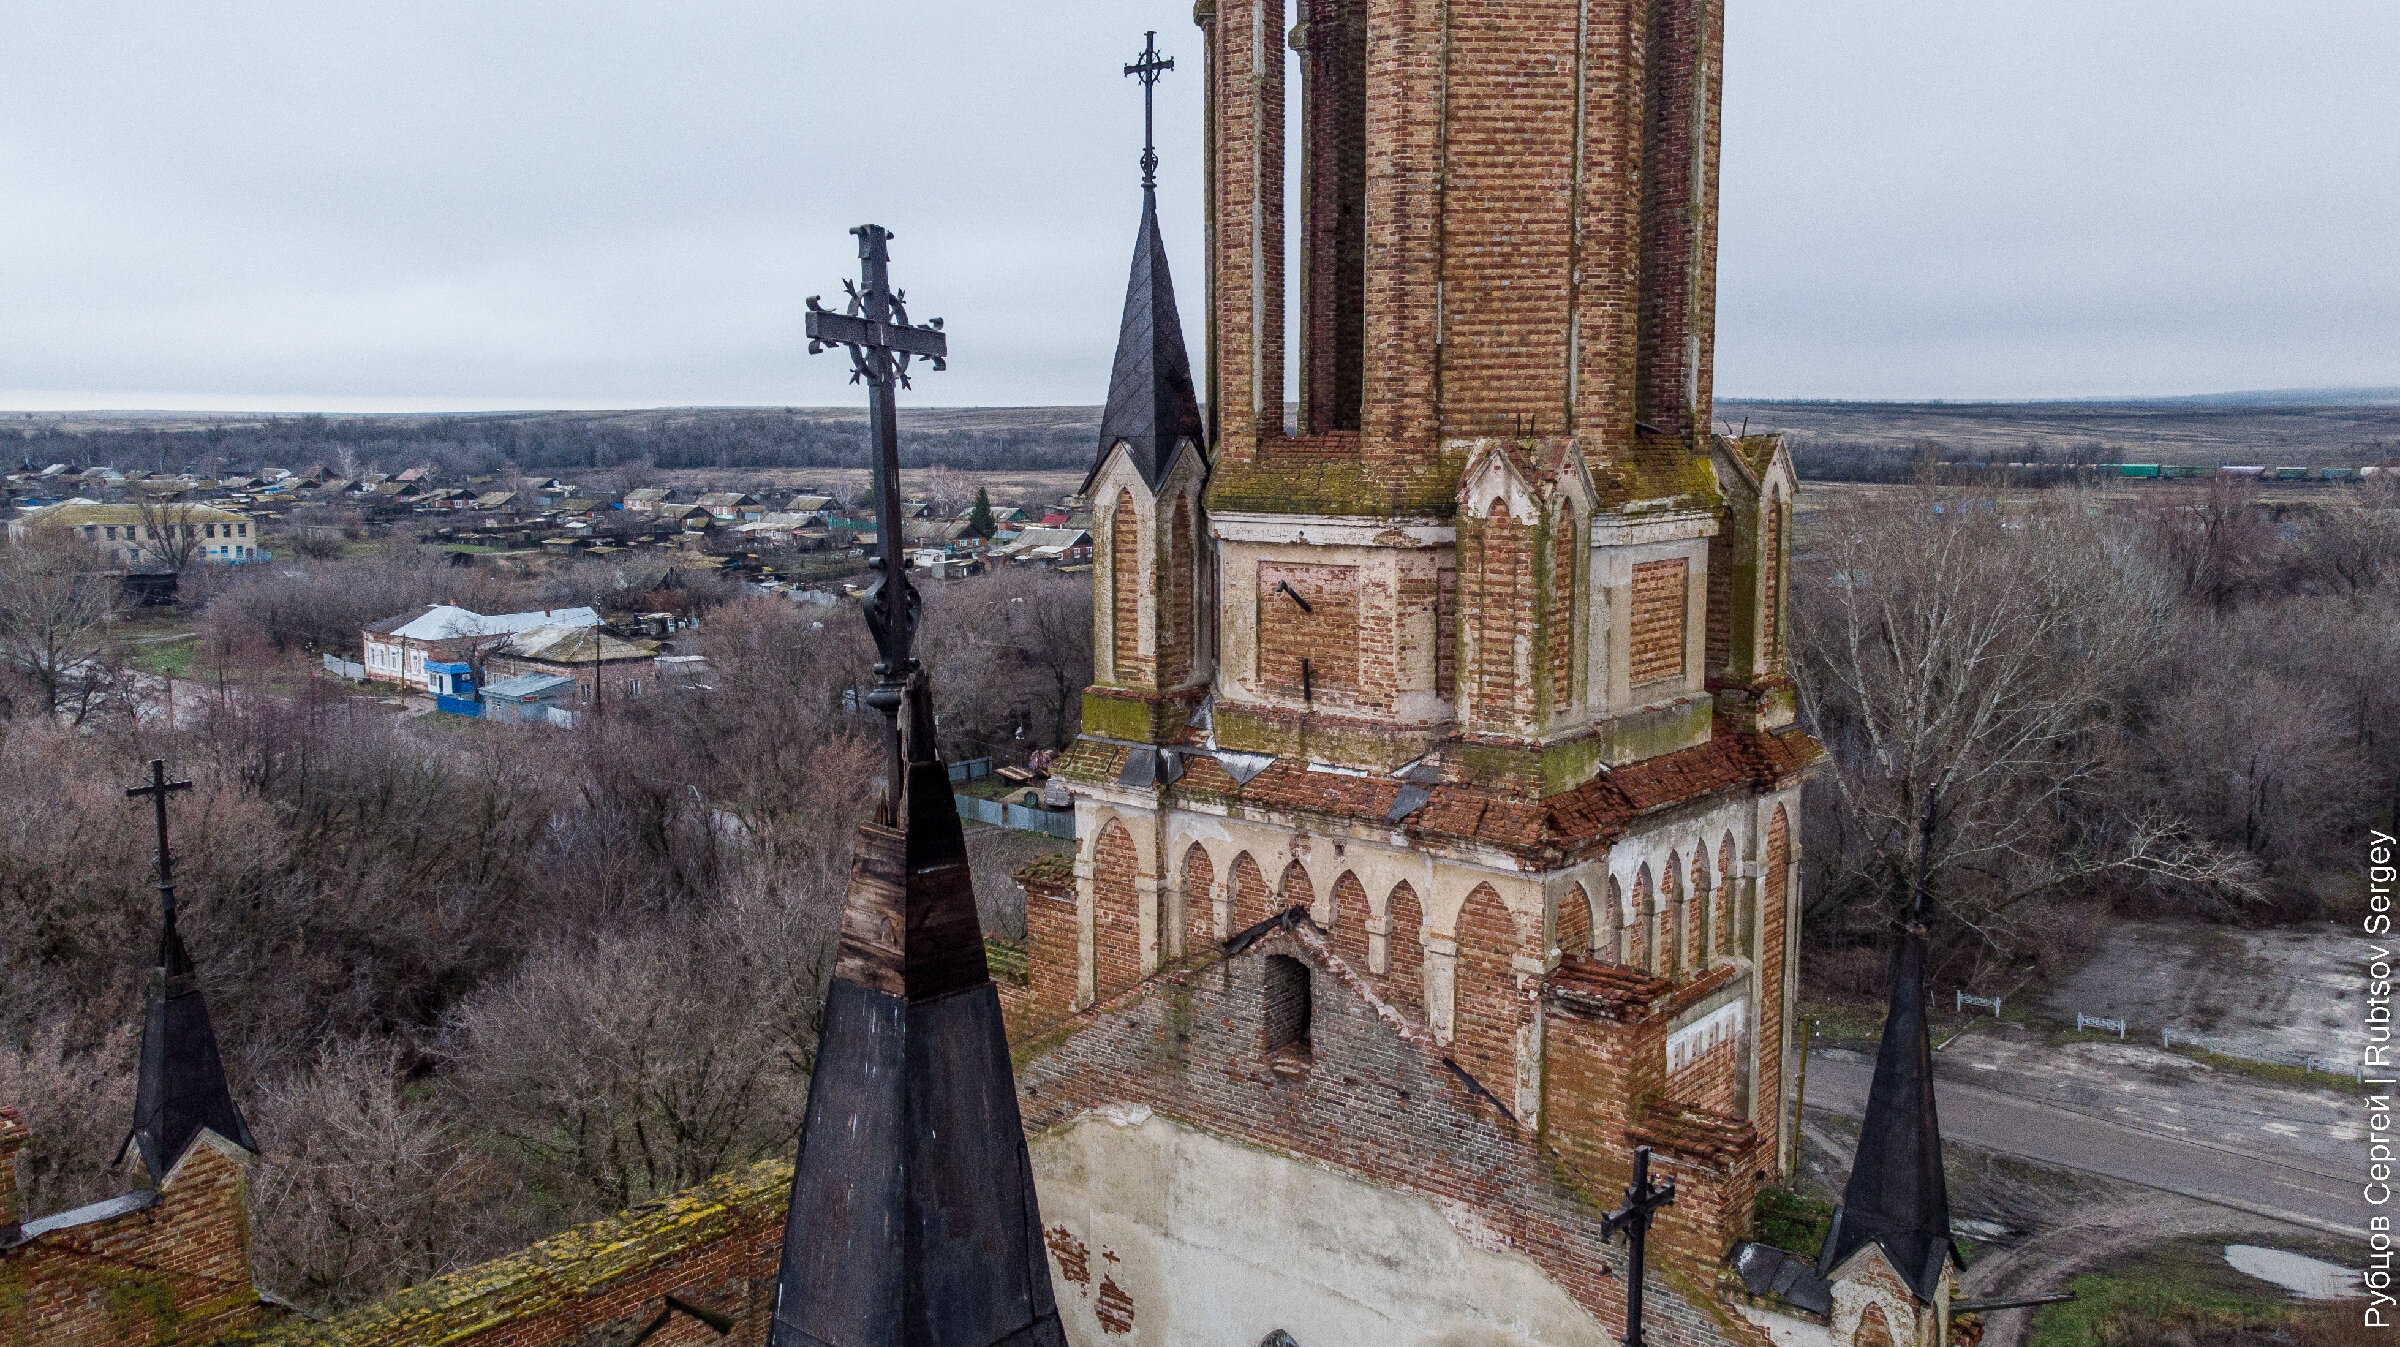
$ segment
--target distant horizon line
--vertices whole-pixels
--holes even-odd
[[[760,403],[667,403],[499,405],[388,409],[229,407],[154,405],[83,405],[22,408],[0,407],[0,418],[30,420],[77,416],[115,417],[272,418],[414,418],[522,416],[590,413],[687,412],[827,412],[864,414],[864,406],[764,402]],[[2090,407],[2164,405],[2287,406],[2369,406],[2400,403],[2400,384],[2237,390],[2193,394],[2011,397],[1791,397],[1728,395],[1715,399],[1718,406],[1929,407]],[[1099,403],[919,403],[902,406],[905,412],[1100,411]]]

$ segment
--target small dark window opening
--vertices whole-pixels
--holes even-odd
[[[1311,1054],[1310,1030],[1312,1015],[1311,977],[1306,964],[1288,955],[1271,955],[1265,960],[1262,1047],[1267,1054],[1305,1059]]]

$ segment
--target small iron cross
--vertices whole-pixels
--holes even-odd
[[[866,224],[850,230],[859,239],[861,281],[847,284],[849,303],[844,314],[823,309],[817,296],[807,298],[806,332],[811,355],[837,345],[847,347],[853,362],[853,380],[869,386],[870,447],[874,462],[881,577],[865,597],[865,616],[879,650],[878,683],[865,700],[886,714],[888,776],[883,804],[886,820],[897,819],[903,778],[899,714],[918,667],[911,652],[921,601],[905,574],[894,387],[907,387],[911,359],[927,359],[937,371],[946,369],[946,338],[938,318],[918,327],[908,322],[904,293],[889,287],[888,241],[894,236],[880,225]]]
[[[1137,62],[1124,67],[1124,75],[1138,78],[1144,89],[1145,119],[1145,146],[1141,162],[1143,171],[1142,185],[1146,191],[1155,187],[1158,159],[1154,147],[1154,123],[1153,100],[1154,86],[1163,73],[1174,68],[1173,58],[1160,58],[1155,46],[1155,30],[1146,32],[1145,50]]]
[[[158,882],[166,930],[171,931],[175,923],[176,899],[172,876],[172,862],[168,836],[167,800],[170,793],[193,789],[191,780],[167,781],[163,758],[151,761],[151,781],[148,785],[126,788],[128,798],[152,797],[155,806]]]
[[[1635,1149],[1633,1181],[1624,1192],[1625,1205],[1603,1217],[1602,1232],[1604,1240],[1611,1240],[1622,1230],[1628,1237],[1630,1252],[1627,1294],[1627,1321],[1621,1347],[1645,1347],[1642,1323],[1646,1236],[1658,1209],[1673,1204],[1677,1190],[1671,1177],[1661,1186],[1652,1186],[1649,1177],[1650,1147],[1644,1146]]]

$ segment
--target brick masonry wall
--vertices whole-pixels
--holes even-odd
[[[1258,642],[1259,674],[1262,685],[1278,695],[1297,698],[1303,695],[1302,660],[1309,661],[1308,682],[1313,694],[1329,701],[1342,701],[1360,682],[1358,568],[1261,561],[1258,571]],[[1299,594],[1306,608],[1280,586]]]
[[[1765,852],[1760,921],[1764,938],[1756,969],[1760,984],[1756,1098],[1772,1107],[1773,1115],[1756,1119],[1759,1132],[1772,1138],[1777,1156],[1781,1156],[1788,1126],[1781,1088],[1783,1056],[1786,952],[1785,942],[1790,836],[1786,815],[1779,805],[1771,819]]]
[[[1556,923],[1555,947],[1571,955],[1587,955],[1592,949],[1592,928],[1591,903],[1587,892],[1581,884],[1573,885],[1560,903]]]
[[[1364,343],[1364,200],[1366,169],[1366,7],[1362,0],[1301,0],[1299,41],[1303,74],[1301,292],[1299,402],[1302,434],[1358,429],[1362,390]]]
[[[1027,959],[1029,1007],[1026,1019],[1033,1024],[1046,1024],[1066,1014],[1077,998],[1080,969],[1078,918],[1072,871],[1043,879],[1028,872],[1024,885],[1027,892]]]
[[[541,1242],[517,1254],[423,1284],[323,1322],[290,1321],[256,1336],[246,1347],[571,1347],[628,1342],[665,1310],[666,1295],[735,1320],[732,1332],[724,1338],[684,1315],[674,1314],[649,1343],[765,1347],[793,1167],[787,1161],[771,1161],[721,1176],[703,1185]]]
[[[1140,907],[1136,879],[1140,859],[1132,837],[1121,822],[1111,819],[1093,845],[1094,934],[1098,997],[1105,999],[1133,986],[1141,977]]]
[[[1471,640],[1472,665],[1464,715],[1470,728],[1491,733],[1519,733],[1531,727],[1534,693],[1528,675],[1536,622],[1533,576],[1534,529],[1512,517],[1504,503],[1496,500],[1461,533],[1469,536],[1460,616]]]
[[[140,1347],[179,1342],[204,1342],[262,1321],[272,1312],[255,1290],[250,1259],[246,1163],[205,1138],[197,1143],[159,1189],[159,1202],[145,1209],[60,1229],[0,1253],[0,1341],[37,1347]]]
[[[1110,518],[1108,591],[1111,599],[1112,659],[1112,682],[1120,686],[1137,687],[1147,684],[1149,671],[1139,649],[1142,585],[1139,562],[1139,527],[1129,491],[1120,490]]]
[[[1403,881],[1387,898],[1387,919],[1389,926],[1385,971],[1378,985],[1389,1003],[1422,1022],[1425,1016],[1423,985],[1424,957],[1421,904],[1412,887]]]
[[[1630,683],[1636,687],[1685,675],[1686,598],[1689,560],[1678,558],[1637,564],[1632,568],[1629,633],[1630,647]]]
[[[1370,901],[1363,886],[1353,873],[1345,870],[1334,886],[1331,939],[1336,953],[1354,970],[1363,975],[1368,972],[1370,946],[1368,924],[1372,917]]]
[[[1503,901],[1489,885],[1480,885],[1470,894],[1457,925],[1456,993],[1453,1054],[1460,1065],[1494,1096],[1514,1106],[1517,1059],[1516,1036],[1529,1008],[1519,989],[1512,958],[1528,945]]]
[[[1177,497],[1164,550],[1169,563],[1161,582],[1165,597],[1161,608],[1165,617],[1158,637],[1160,682],[1163,687],[1182,683],[1191,675],[1193,664],[1194,592],[1197,584],[1193,561],[1195,525],[1189,497]]]
[[[1182,883],[1185,935],[1184,949],[1187,954],[1197,953],[1207,948],[1221,938],[1217,928],[1214,867],[1204,847],[1195,844],[1187,850]]]
[[[1622,1327],[1623,1250],[1600,1241],[1598,1216],[1614,1193],[1579,1178],[1536,1134],[1509,1121],[1450,1073],[1420,1029],[1403,1033],[1325,959],[1325,945],[1277,930],[1240,957],[1160,976],[1153,992],[1086,1019],[1078,1032],[1020,1068],[1020,1092],[1028,1130],[1036,1132],[1095,1108],[1142,1105],[1172,1120],[1335,1167],[1377,1185],[1465,1209],[1488,1236],[1529,1257],[1613,1333]],[[1302,959],[1312,970],[1311,1058],[1300,1070],[1261,1051],[1268,955]],[[1663,1268],[1652,1275],[1647,1323],[1653,1342],[1689,1347],[1726,1342],[1763,1345],[1763,1340],[1729,1313],[1688,1300]]]
[[[1683,1068],[1668,1073],[1665,1086],[1667,1095],[1676,1100],[1693,1104],[1714,1113],[1733,1115],[1737,1109],[1740,1059],[1740,1039],[1729,1037],[1699,1054]]]
[[[1270,892],[1254,859],[1246,852],[1236,857],[1232,874],[1232,931],[1239,932],[1267,918],[1271,910]]]
[[[1550,542],[1551,573],[1546,594],[1546,638],[1550,684],[1549,714],[1555,718],[1575,705],[1575,675],[1579,662],[1576,658],[1574,608],[1576,562],[1583,540],[1572,502],[1562,501]]]

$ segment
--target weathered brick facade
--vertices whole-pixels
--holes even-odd
[[[152,1347],[206,1343],[277,1316],[281,1311],[261,1297],[253,1282],[247,1197],[249,1154],[205,1132],[155,1187],[66,1213],[18,1212],[15,1154],[27,1138],[13,1111],[0,1110],[0,1268],[0,1342],[29,1347]]]

